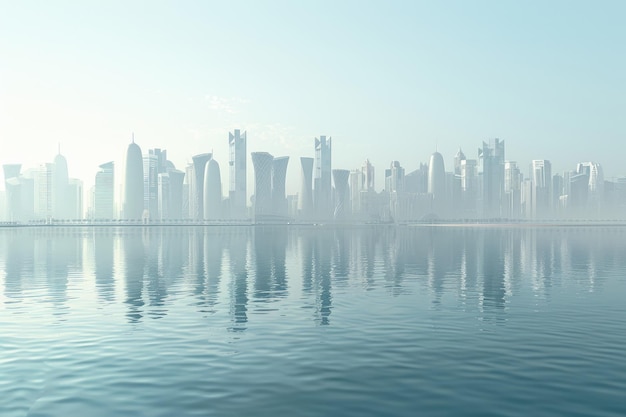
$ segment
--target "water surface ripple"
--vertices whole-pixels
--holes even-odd
[[[624,297],[626,293],[626,228],[580,227],[303,227],[76,227],[0,228],[0,415],[4,417],[41,416],[451,416],[626,416],[626,342]]]

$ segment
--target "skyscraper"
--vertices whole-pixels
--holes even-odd
[[[155,149],[149,149],[147,154],[143,156],[143,160],[144,208],[147,211],[150,218],[159,218],[158,205],[158,174],[166,172],[167,162],[167,151],[157,148]]]
[[[432,203],[432,212],[441,216],[446,208],[446,176],[443,156],[438,152],[434,152],[430,158],[428,172],[428,193],[430,196]]]
[[[52,185],[53,191],[52,190],[53,217],[57,219],[66,219],[70,218],[70,207],[68,206],[68,202],[69,183],[67,162],[65,157],[59,153],[54,158],[52,179],[53,183]]]
[[[161,219],[183,219],[183,185],[185,173],[175,169],[171,169],[167,173],[159,174],[159,176],[167,176],[167,179],[163,178],[161,181],[168,183],[164,186],[161,186],[159,192],[159,199],[161,207],[167,207],[167,209],[163,208],[166,212],[165,213],[161,212]]]
[[[340,169],[334,169],[332,171],[335,188],[336,200],[335,198],[334,219],[341,221],[346,219],[350,211],[349,202],[349,193],[348,182],[350,174],[350,170]]]
[[[301,167],[301,178],[302,182],[301,187],[301,194],[299,200],[299,208],[301,217],[309,220],[313,213],[313,202],[312,179],[314,159],[309,157],[300,157]]]
[[[239,219],[247,217],[246,203],[247,199],[247,140],[247,132],[240,133],[240,129],[236,129],[233,134],[229,132],[229,203],[232,217]]]
[[[274,158],[272,166],[272,204],[273,214],[285,218],[287,215],[287,203],[285,190],[287,166],[289,161],[289,156],[281,157]]]
[[[205,168],[209,160],[212,160],[212,153],[202,153],[204,154],[199,154],[192,157],[193,165],[193,184],[191,192],[192,194],[193,214],[192,218],[197,221],[203,219],[204,215],[204,184]]]
[[[504,191],[504,170],[505,148],[504,141],[496,138],[489,143],[483,142],[483,146],[478,151],[479,158],[482,162],[482,200],[483,216],[489,218],[500,217],[502,214],[502,206]]]
[[[131,144],[129,144],[126,155],[124,189],[123,218],[135,220],[142,218],[144,206],[144,186],[143,163],[141,149],[134,141],[134,136]]]
[[[533,160],[531,163],[531,169],[530,178],[532,182],[531,189],[531,212],[527,213],[529,217],[534,219],[551,217],[552,211],[552,177],[550,160]]]
[[[53,174],[54,166],[50,163],[46,163],[40,165],[34,176],[34,210],[36,219],[47,220],[53,218]]]
[[[6,196],[6,218],[10,221],[18,221],[22,219],[21,194],[21,186],[19,178],[20,176],[21,164],[5,164],[3,166],[5,186]]]
[[[331,161],[332,157],[332,145],[331,138],[326,139],[326,136],[320,136],[320,138],[315,138],[315,161],[314,184],[314,204],[316,217],[321,220],[329,219],[332,215],[332,175],[331,171],[332,167]]]
[[[95,177],[93,209],[93,215],[95,219],[111,219],[115,218],[114,209],[114,162],[110,161],[99,166],[100,170],[97,172]]]
[[[204,188],[203,196],[204,200],[203,204],[204,208],[204,220],[217,220],[222,218],[222,188],[220,170],[219,165],[215,159],[211,159],[207,164],[205,169]]]
[[[273,156],[266,152],[254,152],[251,154],[254,170],[255,183],[254,204],[254,211],[255,221],[261,221],[267,219],[272,213],[272,180]]]

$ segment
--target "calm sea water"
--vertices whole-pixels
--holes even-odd
[[[176,227],[42,228],[0,229],[0,416],[482,416],[626,416],[626,228],[579,227],[565,228],[396,227],[330,228],[292,227]]]

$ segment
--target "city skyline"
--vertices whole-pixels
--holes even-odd
[[[83,180],[68,177],[68,160],[61,154],[60,145],[53,161],[22,171],[22,164],[3,164],[5,192],[0,193],[2,219],[8,221],[25,222],[52,219],[120,219],[130,221],[158,222],[171,220],[281,222],[294,221],[405,222],[464,219],[487,219],[534,220],[588,218],[597,219],[622,218],[626,212],[626,177],[606,179],[603,165],[595,161],[582,161],[563,173],[553,173],[551,160],[535,159],[529,162],[527,174],[519,167],[525,164],[507,158],[505,141],[498,138],[482,141],[474,160],[459,148],[447,170],[443,155],[435,150],[427,162],[414,169],[396,160],[391,161],[390,168],[383,169],[384,187],[378,190],[374,185],[376,167],[367,158],[361,167],[347,169],[333,165],[332,138],[322,135],[313,139],[312,148],[315,158],[300,156],[300,188],[294,195],[286,192],[289,156],[276,157],[268,152],[245,152],[247,132],[236,129],[227,136],[232,151],[229,163],[229,179],[222,180],[219,163],[211,152],[194,155],[191,162],[180,170],[167,158],[167,149],[153,148],[142,151],[133,134],[127,148],[123,180],[116,190],[114,160],[100,165],[95,177],[96,184],[84,192]],[[238,179],[254,176],[244,213],[239,193],[234,192]],[[251,160],[252,173],[246,169],[248,156]],[[243,139],[237,151],[235,136]],[[111,211],[113,216],[100,216]]]
[[[586,160],[602,162],[607,179],[626,175],[622,162],[625,129],[619,121],[623,110],[625,58],[617,52],[626,39],[626,32],[619,18],[626,10],[622,2],[602,2],[602,7],[580,2],[554,1],[538,6],[490,1],[366,3],[346,1],[339,4],[322,1],[311,4],[278,1],[244,2],[233,5],[210,3],[150,3],[90,5],[61,1],[54,4],[7,3],[0,18],[0,149],[0,162],[33,167],[50,159],[60,141],[71,177],[84,178],[88,190],[101,163],[115,161],[115,178],[122,179],[123,155],[131,131],[143,147],[168,149],[175,166],[182,167],[195,155],[211,151],[224,170],[230,154],[224,135],[236,128],[249,132],[247,151],[296,156],[310,155],[310,139],[323,132],[334,137],[334,166],[357,167],[368,157],[374,166],[382,167],[397,159],[408,168],[427,161],[432,152],[439,151],[447,162],[460,146],[472,158],[476,143],[496,136],[508,140],[508,153],[522,164],[535,159],[551,160],[553,173],[570,169],[570,164]],[[292,163],[288,168],[288,194],[298,191],[299,166]],[[385,179],[378,175],[376,186],[380,189]]]

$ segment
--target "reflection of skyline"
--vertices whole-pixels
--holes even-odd
[[[172,288],[182,297],[192,296],[199,311],[215,313],[226,306],[231,330],[245,330],[258,314],[270,310],[280,310],[283,302],[298,296],[318,324],[328,325],[336,297],[351,297],[349,292],[383,290],[394,296],[411,296],[417,292],[427,294],[436,310],[459,307],[488,319],[503,319],[515,297],[533,295],[539,300],[546,300],[555,295],[558,288],[575,284],[585,291],[596,291],[602,287],[609,270],[626,267],[624,235],[625,231],[594,228],[462,228],[440,227],[404,228],[390,227],[336,228],[255,226],[235,228],[221,227],[162,228],[148,227],[97,228],[85,233],[80,228],[1,230],[0,265],[4,268],[1,285],[7,308],[32,295],[31,288],[45,288],[47,301],[56,314],[68,314],[76,276],[92,276],[94,281],[85,285],[94,289],[97,301],[108,304],[116,303],[116,287],[124,290],[119,300],[125,307],[127,321],[138,322],[143,316],[161,318],[173,307]],[[96,262],[83,265],[82,253],[85,249],[86,258]],[[291,293],[290,288],[301,289],[299,295]],[[89,239],[94,245],[82,245]]]

